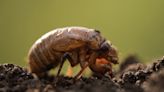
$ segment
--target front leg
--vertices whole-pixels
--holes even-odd
[[[82,76],[82,74],[88,66],[92,69],[90,70],[96,70],[97,68],[95,64],[96,63],[96,59],[98,55],[96,52],[97,51],[91,51],[87,50],[89,51],[83,50],[80,52],[80,62],[81,70],[80,71],[75,77],[76,81],[78,79]]]
[[[89,60],[89,67],[92,71],[93,72],[96,74],[105,75],[107,73],[111,76],[109,77],[113,77],[112,68],[112,66],[110,62],[105,59],[101,58],[103,59],[99,58],[98,59],[98,55],[97,52],[93,52],[90,57]]]
[[[96,58],[98,57],[98,53],[96,51],[92,51],[90,55],[88,60],[89,64],[89,68],[93,71],[95,71],[97,69],[96,62]]]
[[[81,68],[81,69],[75,77],[75,80],[79,79],[82,75],[85,70],[89,65],[87,55],[88,49],[86,48],[81,48],[79,52],[79,60]]]
[[[83,64],[83,66],[76,76],[73,78],[76,80],[80,79],[80,78],[85,70],[89,65],[87,61],[84,66]]]

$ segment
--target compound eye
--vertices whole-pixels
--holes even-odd
[[[100,49],[100,50],[104,52],[109,51],[111,47],[109,43],[106,41],[105,42],[101,44]]]

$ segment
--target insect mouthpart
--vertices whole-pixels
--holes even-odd
[[[113,63],[114,64],[120,64],[118,62],[118,58],[114,56],[109,56],[109,54],[107,58],[106,58],[108,61]]]

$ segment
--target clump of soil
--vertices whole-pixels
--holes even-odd
[[[1,65],[0,66],[0,91],[16,91],[23,82],[34,78],[33,77],[30,73],[28,73],[22,68],[16,65],[10,64],[3,64]],[[22,91],[26,89],[19,89],[20,91],[23,90]]]
[[[153,63],[151,69],[154,71],[158,71],[164,68],[164,55],[162,58],[158,60]]]
[[[152,74],[147,81],[146,80],[144,84],[143,85],[144,90],[145,88],[145,92],[163,92],[164,88],[163,86],[164,84],[164,69],[163,69],[158,72]]]
[[[85,78],[83,77],[76,81],[71,77],[59,76],[58,78],[54,76],[50,76],[46,78],[42,79],[40,79],[33,77],[33,75],[29,73],[23,68],[13,64],[1,64],[0,67],[0,91],[5,92],[25,92],[23,91],[32,92],[78,92],[128,92],[162,92],[163,90],[164,72],[163,67],[164,69],[164,58],[163,58],[156,61],[149,67],[140,63],[135,63],[128,65],[124,64],[125,67],[124,67],[123,71],[117,73],[113,73],[118,77],[114,77],[113,79],[105,75],[100,77],[92,76],[88,77],[90,78]],[[131,60],[135,61],[134,57],[131,59],[127,59],[128,63]]]

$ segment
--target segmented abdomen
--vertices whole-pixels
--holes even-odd
[[[45,38],[43,39],[38,39],[40,40],[38,43],[38,41],[34,44],[30,50],[28,58],[29,65],[30,67],[30,71],[33,73],[41,73],[46,71],[52,68],[57,66],[61,60],[61,58],[63,54],[63,53],[55,51],[53,49],[51,46],[51,44],[49,40],[47,39],[49,38]]]

